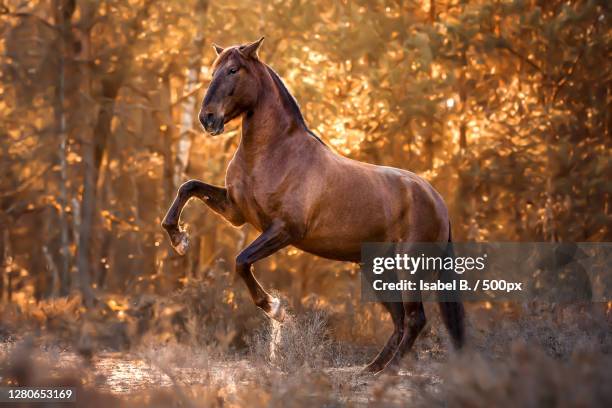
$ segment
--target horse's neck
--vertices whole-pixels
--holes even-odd
[[[293,116],[276,89],[271,89],[265,93],[252,111],[244,115],[242,121],[242,133],[239,150],[250,161],[256,161],[265,155],[287,146],[286,140],[291,138],[292,145],[308,142],[307,137],[300,133],[306,133],[303,125]]]

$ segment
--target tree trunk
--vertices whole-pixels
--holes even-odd
[[[8,227],[3,230],[3,242],[2,267],[2,293],[0,293],[2,300],[6,303],[10,302],[12,295],[12,284],[11,280],[12,268],[12,256],[10,238],[9,228]]]
[[[57,157],[60,171],[59,184],[59,201],[60,246],[61,261],[59,275],[59,291],[61,295],[67,295],[70,284],[70,260],[69,237],[69,228],[66,211],[68,205],[66,147],[67,149],[67,117],[65,109],[66,89],[66,65],[72,61],[72,53],[74,39],[72,33],[72,19],[75,9],[75,2],[70,0],[54,0],[54,7],[56,11],[55,20],[60,32],[58,40],[58,83],[56,87],[54,110],[57,132],[59,140],[59,145]]]
[[[111,132],[111,123],[114,116],[114,110],[118,94],[127,74],[133,57],[132,52],[133,42],[141,31],[142,22],[145,21],[152,1],[146,1],[144,5],[134,17],[127,26],[131,28],[130,39],[115,52],[119,62],[117,70],[109,72],[101,81],[101,98],[96,123],[90,140],[83,143],[83,160],[84,170],[83,193],[80,207],[81,215],[81,220],[79,228],[79,247],[77,259],[77,267],[79,274],[80,286],[85,304],[88,308],[93,305],[94,295],[91,285],[91,253],[93,233],[93,227],[96,213],[98,181],[102,159],[106,150]],[[88,27],[83,38],[84,59],[90,60],[90,33],[96,13],[85,13],[88,17],[88,23],[82,25]],[[84,85],[87,90],[86,94],[91,95],[90,88],[90,73],[88,66],[84,72]]]
[[[467,170],[461,170],[468,168],[472,158],[468,146],[467,136],[468,124],[468,102],[467,75],[468,65],[467,52],[468,46],[467,39],[463,39],[461,46],[459,65],[460,72],[458,80],[459,108],[459,149],[456,161],[456,165],[458,169],[458,179],[456,195],[456,213],[459,221],[454,224],[463,227],[461,232],[456,235],[472,240],[479,240],[479,228],[476,213],[475,200],[474,196],[476,193],[472,186],[473,182],[467,174]],[[465,11],[465,5],[461,5],[462,15]]]
[[[184,95],[188,95],[181,104],[181,111],[180,134],[176,149],[173,179],[174,187],[177,188],[183,181],[189,162],[189,156],[192,143],[192,129],[196,112],[196,93],[192,93],[199,81],[199,73],[201,69],[201,52],[204,43],[203,30],[205,26],[206,13],[208,6],[208,0],[199,0],[195,10],[199,16],[199,21],[196,35],[189,63],[189,67],[184,88]]]
[[[97,186],[102,158],[106,149],[111,131],[111,122],[114,115],[115,101],[124,78],[123,70],[102,80],[102,99],[91,141],[85,144],[83,157],[84,169],[83,197],[81,207],[81,219],[79,237],[79,248],[77,260],[77,266],[79,273],[80,286],[86,306],[90,307],[93,303],[93,292],[91,286],[91,265],[90,254],[92,246],[93,228],[97,204]]]

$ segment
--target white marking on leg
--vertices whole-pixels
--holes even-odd
[[[184,255],[186,252],[189,246],[189,242],[190,242],[188,234],[185,232],[181,232],[181,238],[179,242],[176,246],[175,249],[179,255]]]
[[[267,312],[268,316],[273,319],[282,323],[285,317],[284,309],[281,304],[280,300],[277,298],[273,298],[270,302],[270,312]]]

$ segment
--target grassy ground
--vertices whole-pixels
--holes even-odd
[[[612,314],[606,304],[551,306],[536,304],[468,304],[468,346],[460,355],[450,351],[447,337],[441,326],[435,305],[426,305],[429,323],[398,375],[369,376],[360,374],[360,370],[376,352],[392,328],[375,307],[354,305],[342,307],[311,299],[282,326],[271,323],[245,299],[228,296],[234,292],[210,289],[209,283],[193,282],[184,289],[168,297],[148,296],[126,299],[110,296],[102,298],[96,309],[85,311],[78,298],[60,299],[33,304],[5,305],[0,314],[0,383],[27,385],[71,385],[77,387],[78,406],[246,406],[253,407],[276,406],[428,406],[488,407],[493,406],[612,406],[612,389],[609,385],[609,374],[612,370]]]

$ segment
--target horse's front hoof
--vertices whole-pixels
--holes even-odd
[[[285,310],[278,298],[272,298],[269,304],[269,311],[266,311],[266,314],[271,318],[281,323],[285,320],[286,316]]]
[[[176,237],[176,241],[174,239],[173,241],[173,246],[177,253],[182,256],[186,253],[190,243],[189,235],[184,231],[180,231]],[[176,242],[177,243],[175,245],[174,242]]]

